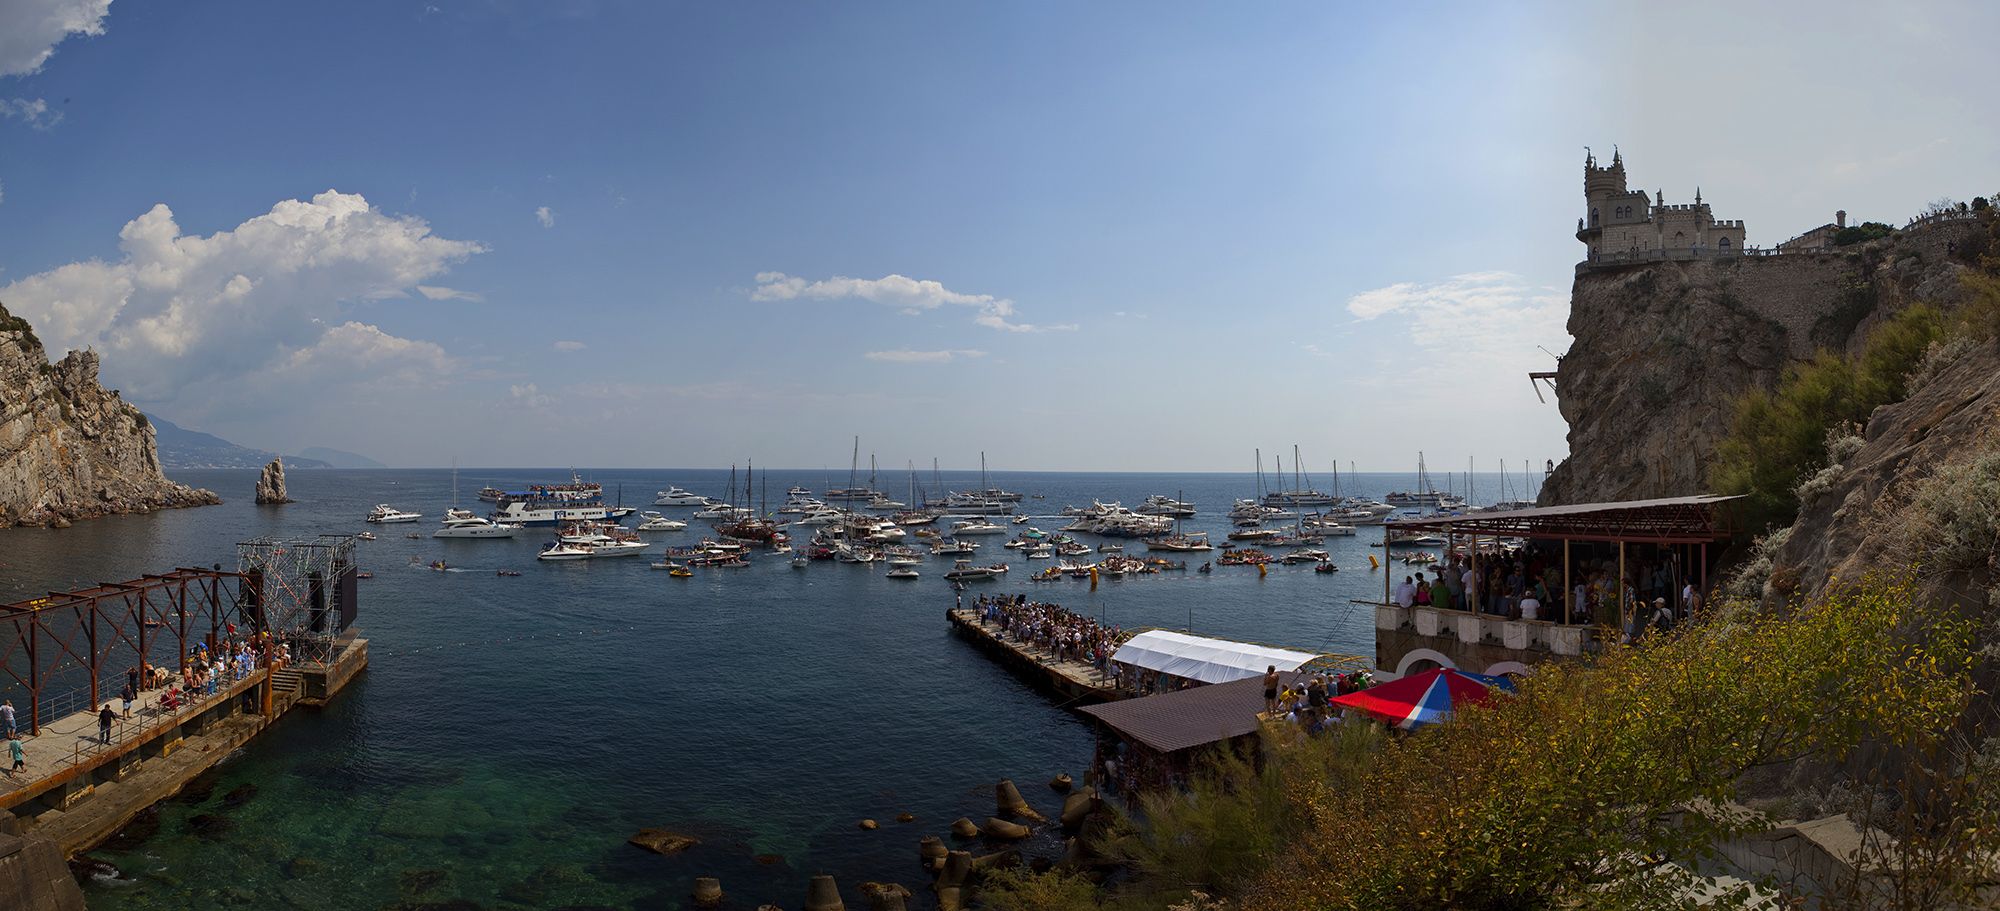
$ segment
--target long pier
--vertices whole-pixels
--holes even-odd
[[[1120,698],[1110,681],[1089,664],[1052,657],[1029,644],[1009,639],[995,626],[982,621],[978,610],[973,608],[950,608],[945,612],[954,632],[1036,687],[1075,704],[1091,704]]]

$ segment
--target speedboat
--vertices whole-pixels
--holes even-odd
[[[953,568],[945,573],[945,578],[952,581],[968,580],[983,580],[992,579],[1007,571],[1006,564],[996,564],[984,567],[973,566],[969,560],[956,560]]]
[[[385,504],[374,506],[366,518],[367,522],[377,524],[390,524],[415,522],[423,517],[420,513],[403,512]]]
[[[898,566],[886,572],[886,578],[897,579],[914,579],[919,578],[920,574],[916,569],[908,566]]]
[[[1045,559],[1053,556],[1053,548],[1049,545],[1045,544],[1041,544],[1030,548],[1024,552],[1027,559]]]
[[[1281,562],[1288,564],[1304,563],[1308,562],[1317,563],[1323,563],[1330,559],[1327,551],[1319,549],[1300,548],[1288,552],[1281,558]]]
[[[932,545],[931,551],[934,556],[955,555],[968,555],[974,552],[978,547],[978,543],[967,541],[945,540]]]
[[[354,536],[356,539],[366,541],[372,541],[376,540],[376,536],[371,532],[364,531]]]
[[[658,492],[654,505],[659,506],[684,507],[698,507],[711,505],[712,501],[708,498],[685,490],[677,486],[671,486],[667,489]]]
[[[525,528],[520,524],[497,523],[464,509],[454,508],[447,510],[442,527],[433,533],[432,538],[512,538]]]
[[[1205,533],[1193,533],[1146,539],[1147,549],[1155,551],[1180,552],[1208,551],[1212,549]]]
[[[636,530],[644,532],[657,532],[683,530],[688,526],[686,522],[668,518],[656,511],[647,510],[640,514],[646,520],[638,525]]]
[[[692,515],[695,519],[735,519],[745,517],[751,514],[752,510],[735,507],[727,503],[716,501],[712,501]]]
[[[1005,534],[1005,527],[986,520],[974,518],[956,522],[952,528],[953,536]]]

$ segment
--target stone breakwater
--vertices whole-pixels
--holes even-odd
[[[138,409],[98,383],[99,356],[93,351],[73,351],[51,365],[28,324],[0,308],[0,525],[65,526],[78,519],[167,508],[218,504],[220,500],[213,492],[175,483],[164,476],[156,451],[153,428]]]

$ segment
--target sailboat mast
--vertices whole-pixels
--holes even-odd
[[[850,481],[848,487],[848,492],[851,493],[856,483],[856,476],[858,472],[858,434],[854,439],[853,450],[850,467]]]

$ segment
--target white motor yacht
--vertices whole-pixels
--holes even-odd
[[[508,523],[497,523],[464,509],[454,508],[447,510],[442,527],[433,533],[432,538],[512,538],[521,532],[525,526]]]
[[[952,534],[956,536],[977,535],[991,535],[1006,534],[1006,529],[1002,526],[986,520],[974,518],[956,522],[952,528]]]
[[[386,504],[374,506],[366,518],[367,522],[377,524],[391,524],[416,522],[422,518],[421,513],[404,512]]]
[[[658,532],[682,530],[688,527],[686,522],[669,518],[656,511],[649,510],[641,513],[641,517],[645,520],[637,526],[636,530],[646,532]]]
[[[654,505],[659,506],[684,507],[698,507],[712,505],[712,501],[707,497],[695,494],[677,486],[671,486],[667,489],[658,492]]]
[[[727,503],[711,501],[708,505],[694,513],[693,517],[697,519],[723,519],[727,520],[747,517],[753,512],[748,509],[735,507]]]
[[[889,570],[886,574],[886,578],[897,579],[914,579],[919,578],[920,574],[916,569],[906,565],[899,565]]]

